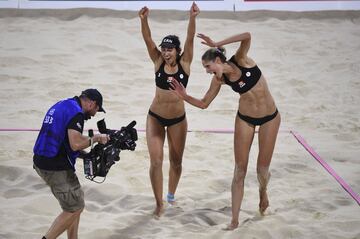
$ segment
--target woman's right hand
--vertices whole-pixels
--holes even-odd
[[[141,19],[144,19],[148,17],[149,13],[149,9],[145,6],[142,8],[141,8],[138,14]]]

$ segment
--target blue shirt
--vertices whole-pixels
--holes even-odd
[[[73,151],[70,146],[67,133],[67,129],[69,129],[69,125],[82,133],[84,121],[84,117],[78,97],[75,97],[64,100],[58,102],[48,110],[44,118],[43,123],[34,147],[34,164],[41,169],[50,170],[63,170],[71,168],[75,170],[75,161],[79,154],[79,151]]]

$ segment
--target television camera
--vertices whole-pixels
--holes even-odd
[[[106,128],[106,124],[104,119],[97,122],[97,126],[100,133],[107,134],[109,135],[110,139],[106,144],[101,144],[99,143],[94,146],[89,153],[81,155],[81,158],[83,158],[84,166],[84,170],[85,178],[95,182],[100,183],[104,182],[107,174],[112,166],[116,162],[120,160],[120,154],[121,150],[129,150],[134,151],[136,146],[136,141],[138,140],[137,131],[134,127],[136,125],[136,121],[133,121],[126,126],[121,128],[120,130],[112,130]],[[94,180],[96,176],[104,177],[104,181],[100,182]],[[92,137],[93,135],[93,131],[89,129],[89,136]]]

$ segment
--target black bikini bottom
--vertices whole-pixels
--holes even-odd
[[[278,112],[277,108],[276,110],[273,114],[263,117],[259,118],[255,118],[244,115],[242,115],[238,110],[237,116],[238,114],[238,117],[246,122],[255,126],[257,125],[261,125],[269,121],[270,121],[276,117],[278,113]]]
[[[184,120],[186,115],[185,114],[177,118],[167,119],[160,116],[156,114],[149,110],[149,115],[150,115],[156,119],[157,119],[160,124],[164,127],[168,127],[178,123]]]

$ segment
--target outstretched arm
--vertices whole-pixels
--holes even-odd
[[[157,48],[157,47],[153,40],[152,41],[151,33],[148,22],[149,9],[147,7],[143,7],[139,12],[138,14],[141,20],[141,29],[142,35],[146,45],[148,52],[149,55],[151,59],[154,63],[160,59],[161,58],[161,54]]]
[[[197,36],[203,40],[202,43],[211,47],[218,47],[222,46],[236,42],[240,42],[240,46],[235,54],[236,59],[245,59],[247,58],[247,54],[249,50],[251,42],[251,35],[248,31],[244,33],[238,34],[222,40],[217,42],[215,42],[209,37],[201,33],[197,35]]]
[[[217,95],[221,87],[221,83],[217,81],[215,76],[214,76],[211,82],[210,86],[208,90],[202,99],[198,99],[191,96],[186,93],[186,89],[185,88],[182,84],[175,80],[170,83],[173,89],[171,90],[174,92],[181,98],[190,104],[194,106],[202,109],[206,109],[213,100]]]
[[[195,19],[196,17],[200,12],[199,8],[198,7],[194,1],[190,9],[189,17],[189,21],[188,25],[187,34],[186,40],[184,46],[184,51],[182,59],[183,63],[184,63],[190,67],[193,57],[193,47],[194,39],[196,28],[196,23]]]

